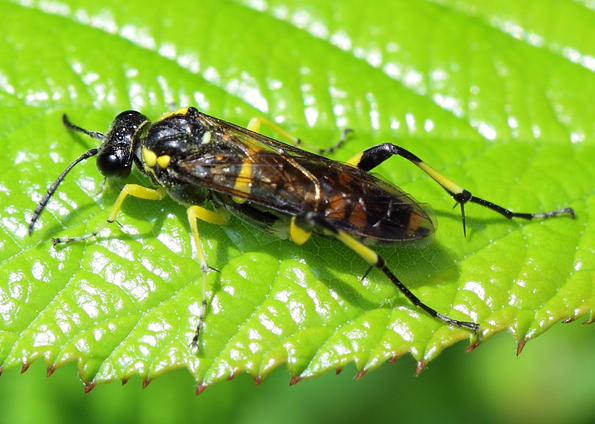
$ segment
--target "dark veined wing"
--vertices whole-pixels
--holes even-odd
[[[243,128],[225,122],[219,133],[212,131],[211,142],[199,153],[183,158],[175,162],[176,177],[189,183],[201,185],[215,191],[285,215],[292,216],[305,211],[315,212],[337,228],[368,242],[384,244],[426,238],[434,232],[434,225],[428,207],[423,206],[398,188],[361,169],[305,151]]]
[[[329,198],[325,213],[327,219],[332,221],[335,227],[359,238],[366,244],[383,245],[391,245],[397,242],[407,242],[424,239],[431,242],[429,237],[435,232],[436,222],[434,213],[430,205],[420,203],[397,187],[359,169],[358,172],[340,175],[342,191],[335,191]],[[359,187],[359,189],[349,190],[350,185]]]
[[[202,145],[195,153],[180,159],[170,166],[177,173],[176,177],[189,183],[198,184],[227,195],[234,196],[282,213],[294,215],[300,212],[305,199],[310,199],[310,194],[318,192],[317,188],[318,182],[312,174],[299,165],[296,161],[308,163],[321,163],[330,168],[334,162],[326,158],[294,147],[263,135],[201,113],[200,118],[211,133],[210,142],[206,145]]]

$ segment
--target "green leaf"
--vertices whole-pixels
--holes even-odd
[[[155,9],[135,0],[120,4],[82,2],[0,2],[4,18],[0,33],[0,114],[2,144],[8,169],[0,175],[0,369],[27,366],[42,357],[49,371],[74,360],[87,387],[140,374],[146,383],[171,369],[187,367],[202,388],[247,370],[258,381],[285,362],[294,382],[354,363],[361,375],[389,360],[411,352],[420,369],[454,342],[470,338],[474,346],[502,330],[509,330],[521,346],[562,319],[593,318],[595,230],[589,212],[593,206],[595,47],[591,36],[595,16],[588,3],[561,1],[554,8],[542,1],[452,2],[344,2],[236,1],[168,2]],[[46,189],[68,164],[96,142],[67,132],[60,122],[63,112],[83,128],[104,132],[116,113],[132,107],[156,119],[164,111],[189,104],[240,125],[254,116],[266,116],[314,146],[333,146],[343,128],[353,128],[357,136],[331,157],[343,160],[379,142],[394,142],[410,150],[474,194],[514,210],[534,212],[574,207],[577,219],[560,218],[539,222],[508,221],[478,206],[466,207],[468,238],[463,237],[459,213],[446,193],[421,171],[397,157],[378,167],[379,174],[435,208],[440,224],[433,245],[378,249],[394,272],[423,301],[445,315],[481,323],[481,339],[473,339],[469,331],[448,327],[413,306],[376,270],[362,280],[368,265],[339,242],[315,237],[302,247],[275,239],[235,219],[227,226],[200,225],[201,237],[209,263],[221,272],[207,274],[210,305],[198,353],[190,347],[201,299],[202,278],[193,253],[184,208],[169,199],[159,202],[127,199],[115,225],[94,240],[52,249],[50,237],[85,234],[103,223],[118,194],[118,183],[110,183],[100,195],[101,179],[92,163],[76,166],[50,202],[31,238],[27,236],[28,219]],[[145,186],[148,182],[136,173],[130,180]]]

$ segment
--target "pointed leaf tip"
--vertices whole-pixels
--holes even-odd
[[[360,370],[357,374],[355,378],[355,380],[358,380],[362,378],[367,372],[367,370],[363,369],[361,370]]]
[[[418,375],[424,370],[426,365],[427,365],[427,361],[423,360],[418,362],[416,371],[416,375]]]
[[[398,355],[394,355],[394,356],[390,358],[387,362],[389,363],[393,363],[397,361],[399,358],[399,356]]]
[[[292,386],[296,384],[302,380],[302,378],[298,376],[297,377],[293,377],[290,382],[289,385]]]
[[[473,343],[465,350],[466,353],[470,353],[472,351],[480,345],[480,343],[481,342],[477,341]]]
[[[95,386],[96,385],[94,381],[93,381],[85,384],[85,394],[88,394]]]
[[[527,339],[523,339],[518,343],[516,355],[519,356],[524,348],[525,345],[527,341]]]
[[[47,370],[46,375],[48,377],[49,377],[54,373],[56,369],[55,365],[50,366]]]
[[[207,387],[204,383],[200,383],[197,388],[196,390],[196,394],[197,396],[201,394],[206,388]]]

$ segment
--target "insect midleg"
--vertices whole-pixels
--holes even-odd
[[[301,139],[280,128],[280,127],[261,117],[253,117],[246,128],[255,132],[259,132],[261,124],[266,126],[284,138],[289,142],[295,146],[299,146],[303,143]],[[318,151],[319,154],[325,154],[332,153],[343,145],[349,134],[354,131],[347,129],[342,132],[340,140],[334,145],[328,148],[323,149],[307,143],[306,147]]]
[[[202,274],[202,299],[198,322],[191,346],[196,347],[198,343],[201,329],[204,322],[207,307],[206,284],[206,274],[210,268],[207,263],[200,239],[197,222],[199,219],[206,222],[219,225],[224,225],[228,223],[230,216],[226,214],[212,211],[197,205],[192,205],[187,210],[187,214],[196,248],[199,263]]]
[[[69,237],[53,238],[52,241],[54,245],[61,243],[70,243],[84,240],[95,236],[110,224],[116,220],[116,216],[122,205],[125,199],[128,195],[135,197],[148,200],[161,200],[166,197],[167,193],[164,188],[152,189],[135,184],[126,184],[120,193],[105,223],[101,225],[93,232],[77,237]]]
[[[468,328],[478,333],[480,329],[479,324],[472,322],[456,320],[442,314],[425,304],[406,287],[390,270],[382,256],[345,232],[336,228],[324,219],[317,218],[315,215],[307,213],[292,221],[292,225],[299,225],[305,221],[305,227],[321,226],[330,235],[332,235],[363,258],[369,265],[383,272],[390,280],[409,300],[413,305],[422,309],[433,317],[455,326]],[[307,231],[307,228],[302,228],[303,231]]]
[[[264,118],[258,117],[253,117],[249,122],[247,129],[255,132],[259,132],[261,124],[266,126],[284,138],[292,144],[297,146],[297,145],[301,144],[301,140],[288,132],[282,129],[278,126],[269,121]]]
[[[290,235],[291,239],[295,244],[300,245],[304,244],[311,236],[312,232],[299,226],[297,222],[295,215],[290,222]]]
[[[474,196],[469,192],[443,175],[427,164],[414,154],[403,148],[390,143],[385,143],[370,148],[354,156],[347,163],[358,168],[369,171],[377,166],[392,156],[400,156],[410,161],[421,169],[439,184],[454,198],[457,203],[461,205],[461,209],[464,233],[466,234],[464,204],[469,202],[478,204],[494,211],[504,216],[509,219],[514,218],[520,218],[529,220],[534,219],[543,219],[553,217],[560,215],[570,215],[573,219],[575,215],[572,208],[565,208],[553,211],[540,213],[522,213],[514,212],[491,202]]]

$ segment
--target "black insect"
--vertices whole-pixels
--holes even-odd
[[[571,207],[544,213],[516,213],[488,201],[476,197],[432,168],[412,153],[394,144],[386,143],[369,148],[343,164],[257,133],[262,123],[297,145],[299,141],[268,121],[257,118],[252,119],[247,129],[207,115],[190,106],[165,115],[152,124],[147,117],[136,111],[126,111],[116,117],[106,134],[86,130],[71,124],[64,115],[63,120],[67,128],[87,135],[102,142],[100,147],[89,150],[69,165],[50,187],[33,214],[29,228],[30,233],[43,210],[58,186],[75,165],[89,157],[97,156],[97,168],[107,178],[124,179],[129,176],[133,163],[151,180],[156,189],[130,184],[125,185],[105,223],[92,233],[78,237],[53,239],[53,244],[80,241],[94,236],[115,220],[123,201],[128,195],[149,200],[162,200],[167,194],[180,203],[188,206],[187,213],[203,276],[202,308],[193,344],[197,344],[207,305],[204,275],[210,270],[200,243],[197,219],[216,224],[226,224],[231,214],[266,232],[301,245],[314,233],[338,239],[366,260],[370,266],[383,272],[412,303],[432,316],[454,326],[468,328],[476,333],[481,329],[478,323],[453,319],[436,311],[419,300],[390,270],[382,257],[368,246],[387,246],[424,239],[435,232],[428,206],[423,206],[397,187],[374,176],[369,171],[394,155],[403,157],[422,169],[448,192],[461,207],[464,232],[465,228],[464,205],[469,202],[489,208],[508,218],[534,219],[568,215],[575,217]]]

